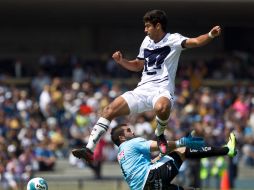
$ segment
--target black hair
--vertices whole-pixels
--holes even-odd
[[[150,11],[149,11],[144,15],[143,20],[145,22],[150,22],[154,26],[158,23],[160,23],[164,32],[166,31],[167,25],[167,16],[165,12],[161,10],[152,10]]]
[[[126,124],[119,124],[118,126],[114,127],[111,131],[111,139],[114,144],[118,146],[121,144],[119,137],[119,136],[124,135],[124,129],[121,127],[126,126],[128,125]]]

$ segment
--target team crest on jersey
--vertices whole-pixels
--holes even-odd
[[[120,152],[117,157],[118,159],[118,161],[122,159],[124,156],[124,150]]]

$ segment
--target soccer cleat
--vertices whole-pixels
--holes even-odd
[[[164,134],[159,135],[161,136],[157,136],[157,143],[160,153],[163,155],[167,154],[169,152],[168,143],[167,145],[167,140],[165,138]]]
[[[83,148],[79,149],[74,149],[72,150],[72,154],[76,157],[80,159],[84,159],[88,162],[90,163],[94,160],[94,156],[92,151],[90,149],[86,148]]]
[[[228,147],[229,150],[227,154],[228,154],[229,157],[233,157],[237,154],[236,145],[236,138],[233,132],[230,133],[228,144],[227,142],[226,147]]]

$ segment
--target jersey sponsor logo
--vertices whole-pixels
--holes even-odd
[[[118,161],[122,159],[124,156],[124,150],[120,152],[117,157],[118,159]]]
[[[145,49],[144,52],[145,63],[144,68],[144,73],[145,71],[147,75],[153,75],[157,74],[157,70],[159,70],[163,67],[160,66],[164,63],[165,58],[167,57],[171,50],[172,49],[168,46],[163,46],[165,47],[155,49],[153,50]]]

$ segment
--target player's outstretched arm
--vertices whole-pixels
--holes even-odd
[[[117,63],[123,67],[128,70],[137,72],[142,70],[144,65],[144,61],[142,60],[134,59],[136,60],[128,60],[124,58],[123,57],[122,53],[120,51],[116,51],[112,56],[112,57],[115,61]]]
[[[195,38],[191,38],[187,39],[183,45],[185,48],[189,48],[200,47],[205,45],[212,41],[212,40],[221,34],[221,30],[220,26],[214,26],[208,33],[201,35]]]

